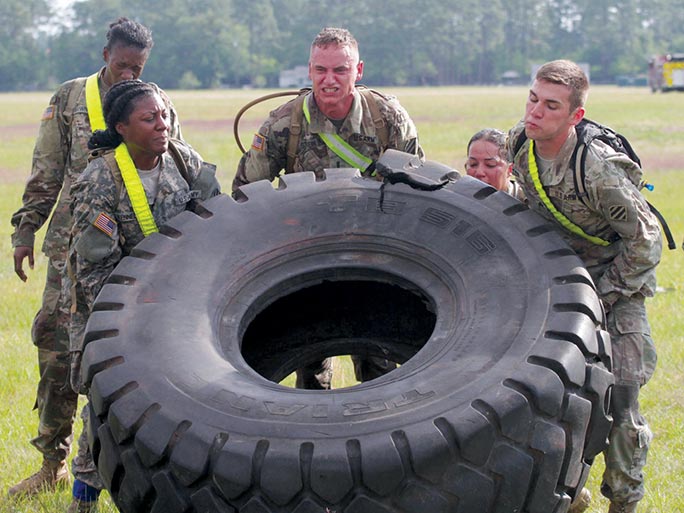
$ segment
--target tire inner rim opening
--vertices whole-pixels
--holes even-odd
[[[427,294],[401,278],[382,274],[383,281],[368,279],[318,279],[312,284],[294,285],[285,294],[269,291],[266,296],[276,295],[279,299],[263,302],[270,304],[256,313],[244,332],[240,349],[245,360],[257,373],[277,384],[297,369],[328,357],[344,355],[357,355],[363,358],[376,357],[403,364],[416,354],[426,343],[432,334],[436,323],[435,306]]]

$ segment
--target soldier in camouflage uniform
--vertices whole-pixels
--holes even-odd
[[[467,156],[465,168],[467,174],[484,182],[499,190],[506,192],[520,201],[524,201],[524,194],[518,183],[511,179],[512,165],[507,161],[506,135],[503,131],[493,128],[485,128],[477,132],[472,136],[467,145]]]
[[[600,491],[611,501],[609,513],[633,513],[644,494],[643,471],[652,433],[639,410],[638,393],[654,373],[656,354],[647,319],[644,299],[654,295],[656,288],[656,267],[661,257],[662,241],[658,222],[631,177],[641,177],[641,171],[636,164],[601,141],[595,141],[588,148],[586,171],[587,206],[577,197],[570,160],[577,141],[575,126],[582,120],[589,84],[586,76],[574,62],[561,60],[548,63],[539,69],[529,93],[524,121],[509,132],[509,159],[513,162],[515,175],[525,192],[530,207],[554,223],[563,237],[583,260],[594,281],[607,314],[607,328],[611,336],[615,385],[612,392],[612,410],[614,421],[605,455],[606,467]],[[601,244],[562,227],[544,203],[532,179],[535,170],[548,197],[557,210],[588,235],[598,237],[608,242]],[[528,139],[514,156],[513,148],[523,129]]]
[[[319,177],[323,175],[324,169],[358,167],[365,176],[374,176],[374,163],[386,149],[395,149],[424,157],[413,122],[396,98],[369,91],[361,91],[354,85],[363,75],[363,62],[359,58],[358,43],[346,29],[325,28],[316,37],[311,46],[309,65],[309,77],[312,81],[312,91],[300,98],[289,102],[274,110],[255,136],[251,148],[242,156],[232,187],[234,191],[242,185],[264,179],[273,181],[284,169],[286,173],[312,171]],[[332,376],[332,359],[326,359],[297,370],[297,388],[329,389]],[[375,357],[367,359],[353,356],[357,380],[366,381],[378,377],[395,368],[395,364],[384,359]],[[376,128],[381,124],[385,126],[385,133]],[[298,134],[295,126],[302,130]]]
[[[215,176],[215,166],[204,162],[197,152],[181,140],[170,140],[168,136],[170,121],[169,112],[155,85],[134,80],[114,84],[105,98],[104,111],[107,130],[95,132],[90,140],[90,147],[98,150],[85,170],[75,180],[71,188],[73,225],[62,295],[71,299],[61,302],[71,312],[70,335],[72,350],[78,354],[82,349],[85,326],[95,299],[113,269],[144,237],[144,220],[135,209],[128,190],[136,184],[126,181],[125,164],[113,149],[121,144],[130,154],[130,169],[144,192],[143,206],[149,209],[152,231],[197,202],[220,193],[220,188]],[[79,452],[73,467],[77,485],[74,489],[74,499],[68,513],[94,511],[98,495],[103,486],[87,448],[87,439],[83,433],[79,439]],[[80,384],[75,382],[73,386],[80,389]]]
[[[85,88],[87,77],[70,80],[62,85],[52,97],[43,115],[33,155],[32,173],[27,182],[23,198],[23,205],[12,217],[15,273],[24,281],[28,280],[23,268],[26,258],[31,269],[34,264],[34,244],[35,234],[52,214],[42,249],[48,257],[47,276],[41,307],[34,319],[32,330],[33,343],[37,346],[40,378],[37,389],[36,407],[39,415],[38,435],[30,442],[43,454],[43,464],[40,471],[9,489],[9,495],[32,495],[43,489],[53,490],[58,483],[68,484],[69,473],[65,463],[70,451],[73,424],[78,398],[69,385],[69,352],[66,319],[58,317],[57,308],[71,221],[69,210],[69,186],[86,166],[88,154],[87,144],[91,134],[91,124],[86,99]],[[149,29],[124,17],[110,24],[103,53],[105,65],[96,76],[101,99],[112,84],[125,79],[137,78],[141,74],[153,44]],[[180,138],[180,132],[174,111],[172,111],[174,134]]]

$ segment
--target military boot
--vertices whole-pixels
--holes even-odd
[[[622,503],[611,502],[610,507],[608,513],[636,513],[637,509],[638,502]]]
[[[591,503],[591,493],[587,488],[583,488],[577,497],[572,503],[567,513],[581,513],[587,510]]]
[[[22,495],[31,496],[43,491],[54,491],[59,486],[67,486],[70,481],[70,474],[66,462],[44,459],[43,463],[39,471],[7,490],[10,497]]]
[[[67,510],[67,513],[97,513],[97,500],[91,501],[84,501],[74,498],[71,503]]]

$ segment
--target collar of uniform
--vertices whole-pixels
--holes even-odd
[[[549,171],[543,171],[540,167],[540,181],[545,186],[555,186],[561,183],[564,177],[570,162],[577,140],[577,135],[575,130],[573,129],[564,143],[555,159]]]
[[[314,100],[313,93],[309,93],[306,99],[309,109],[311,120],[309,127],[310,133],[329,133],[334,134],[339,132],[335,126],[320,110]],[[363,116],[363,108],[360,93],[356,90],[353,91],[354,98],[349,112],[340,128],[339,133],[360,133]]]

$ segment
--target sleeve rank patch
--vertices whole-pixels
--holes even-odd
[[[49,105],[43,113],[41,120],[41,121],[45,121],[53,119],[55,114],[55,106],[53,105]]]
[[[258,133],[257,132],[254,136],[252,143],[252,148],[258,151],[263,151],[265,144],[265,137]]]
[[[93,222],[94,226],[106,234],[110,237],[112,237],[116,226],[116,222],[102,211]]]

